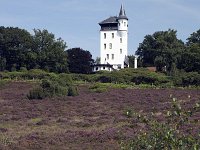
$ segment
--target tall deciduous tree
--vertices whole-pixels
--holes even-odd
[[[156,66],[160,71],[165,65],[167,70],[169,72],[171,72],[169,71],[175,67],[171,65],[174,63],[176,64],[177,58],[181,53],[184,49],[184,44],[181,40],[177,39],[176,32],[177,34],[177,31],[169,29],[168,31],[160,31],[156,32],[152,35],[146,35],[142,43],[141,42],[137,51],[136,50],[136,55],[139,55],[139,59],[142,61],[142,65],[145,67],[150,66]]]
[[[90,52],[82,49],[80,48],[74,48],[67,50],[68,57],[69,71],[72,73],[80,73],[87,74],[92,72],[92,66],[91,66],[94,61],[92,58],[92,56]]]
[[[55,40],[55,36],[51,33],[50,33],[46,30],[34,30],[34,35],[32,35],[27,31],[22,29],[10,27],[4,28],[6,27],[0,27],[0,71],[7,70],[11,71],[14,70],[18,70],[22,67],[26,67],[28,69],[32,69],[37,68],[44,69],[55,72],[68,72],[67,61],[67,56],[65,51],[66,47],[66,43],[60,38]]]
[[[187,46],[185,51],[182,54],[179,61],[178,67],[181,69],[183,69],[188,72],[195,71],[200,72],[200,29],[197,31],[192,33],[188,39],[187,40],[186,46]]]
[[[67,56],[65,52],[66,46],[66,44],[61,38],[57,39],[56,40],[54,34],[50,33],[46,30],[33,29],[35,34],[33,37],[34,41],[33,50],[33,52],[37,54],[37,60],[38,64],[37,64],[39,68],[54,72],[68,72],[67,61]]]
[[[2,26],[1,28],[0,26],[0,66],[0,70],[15,70],[20,68],[21,67],[26,67],[27,55],[27,53],[31,51],[32,41],[32,37],[29,32],[28,32],[25,30],[17,28],[9,27],[6,28]]]

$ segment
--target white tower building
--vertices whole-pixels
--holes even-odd
[[[127,55],[128,53],[128,19],[125,12],[123,5],[121,5],[121,8],[118,16],[109,17],[109,18],[99,23],[101,27],[100,32],[100,62],[101,64],[96,65],[96,70],[94,67],[94,71],[103,70],[117,70],[128,67],[129,66],[128,61]]]

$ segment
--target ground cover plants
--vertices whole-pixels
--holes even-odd
[[[195,133],[194,129],[192,128],[192,124],[200,124],[200,122],[199,118],[192,118],[192,116],[196,114],[199,115],[200,109],[200,100],[194,104],[194,106],[189,109],[186,109],[182,108],[181,102],[179,101],[175,98],[174,97],[171,103],[171,108],[170,108],[164,112],[166,112],[164,115],[165,119],[164,122],[160,120],[156,119],[153,112],[149,114],[145,115],[143,115],[137,112],[132,112],[132,110],[127,110],[127,117],[132,117],[137,118],[137,121],[144,124],[146,129],[144,129],[135,137],[130,141],[128,142],[126,141],[122,142],[122,149],[156,149],[160,150],[164,149],[175,150],[185,150],[189,149],[194,150],[199,150],[200,148],[200,129],[197,129]]]
[[[176,97],[182,108],[181,112],[185,112],[191,110],[196,103],[199,102],[200,96],[200,91],[196,89],[153,89],[111,88],[109,87],[106,91],[99,93],[90,91],[88,84],[83,84],[78,87],[79,95],[75,97],[61,96],[63,97],[48,97],[43,100],[28,100],[26,96],[35,85],[31,82],[22,82],[18,81],[9,83],[1,89],[0,102],[1,107],[0,112],[0,147],[2,150],[7,149],[95,149],[99,150],[106,149],[118,149],[131,148],[135,142],[138,147],[148,142],[153,145],[150,140],[154,136],[154,126],[151,121],[158,121],[155,124],[156,129],[166,129],[160,125],[163,124],[167,124],[166,115],[168,111],[173,112],[171,106],[173,103],[172,98]],[[200,127],[199,118],[200,114],[197,112],[190,117],[191,124],[184,124],[184,130],[180,130],[186,137],[199,132]],[[163,130],[163,132],[159,132],[159,135],[166,134],[168,130]],[[154,113],[154,119],[150,118],[152,113]],[[141,118],[134,117],[134,115],[138,116],[140,114]],[[196,122],[192,122],[192,120],[196,120]],[[146,132],[146,136],[142,135]],[[189,129],[192,134],[190,134]],[[141,139],[139,143],[137,142]]]
[[[198,85],[192,84],[198,81],[198,75],[192,73],[184,78],[178,79],[173,78],[161,73],[151,72],[145,69],[125,69],[118,72],[100,72],[96,74],[85,75],[83,74],[61,74],[51,73],[36,69],[32,70],[23,70],[20,72],[1,72],[0,89],[0,149],[4,150],[11,149],[100,149],[163,149],[199,149],[200,115],[199,108],[200,92]],[[180,83],[186,81],[185,87],[177,88],[175,83]]]

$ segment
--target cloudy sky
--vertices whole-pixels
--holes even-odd
[[[129,55],[134,54],[137,48],[147,34],[152,34],[156,31],[164,31],[169,29],[174,29],[178,31],[177,35],[179,39],[185,41],[190,34],[200,29],[200,0],[0,0],[1,7],[0,12],[0,26],[6,26],[19,27],[27,30],[32,33],[34,28],[37,29],[46,29],[50,32],[54,33],[57,38],[60,37],[67,42],[68,48],[79,47],[90,51],[94,59],[99,55],[99,33],[100,27],[97,23],[109,17],[118,15],[121,3],[123,3],[126,11],[127,16],[129,19]]]

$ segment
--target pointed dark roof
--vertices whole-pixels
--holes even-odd
[[[125,10],[122,4],[121,7],[118,19],[127,19],[128,20],[127,16],[126,15]]]
[[[115,26],[117,23],[118,25],[118,20],[120,19],[124,19],[128,20],[127,16],[126,15],[125,10],[122,4],[121,7],[120,12],[118,17],[116,16],[112,16],[106,19],[99,23],[100,26],[106,26],[104,25]]]
[[[119,23],[117,21],[118,17],[117,16],[113,16],[111,17],[110,17],[106,19],[99,23],[99,25],[108,24],[110,24],[115,23],[113,24]]]

